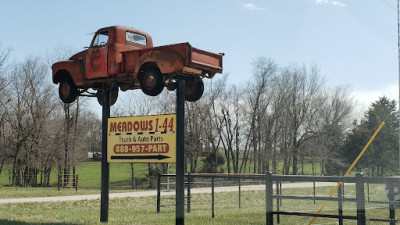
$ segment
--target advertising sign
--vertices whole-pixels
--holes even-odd
[[[170,114],[168,115],[145,116],[131,117],[109,118],[108,121],[108,133],[107,160],[109,163],[114,162],[131,162],[154,163],[176,163],[176,114]]]

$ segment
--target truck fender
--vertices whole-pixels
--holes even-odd
[[[156,66],[160,71],[163,74],[173,74],[178,72],[182,70],[184,66],[184,64],[183,57],[178,54],[178,53],[174,51],[162,50],[154,50],[156,51],[152,51],[146,52],[139,58],[135,68],[135,74],[139,74],[139,72],[148,67],[152,67]]]
[[[77,87],[83,85],[85,78],[84,79],[84,74],[81,62],[74,60],[66,60],[68,61],[63,61],[53,64],[52,68],[53,78],[53,83],[59,83],[61,78],[64,76],[70,76],[74,83]]]

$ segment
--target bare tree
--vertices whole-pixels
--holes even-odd
[[[72,173],[75,174],[76,172],[76,162],[75,158],[76,147],[79,140],[78,129],[80,121],[79,121],[81,109],[79,105],[83,102],[78,98],[75,102],[70,104],[64,103],[59,100],[62,109],[63,115],[64,120],[63,121],[63,158],[59,157],[58,170],[60,174],[64,173],[64,183],[68,185],[70,171],[72,166]],[[76,51],[72,48],[59,43],[50,50],[48,50],[43,58],[49,67],[54,63],[58,61],[66,60],[72,56]]]
[[[42,59],[48,66],[50,68],[52,64],[53,64],[56,62],[66,60],[70,58],[71,56],[77,52],[77,50],[69,46],[67,46],[61,43],[58,43],[49,49],[47,49]]]
[[[221,139],[220,135],[222,127],[220,111],[218,102],[222,100],[221,97],[225,91],[226,83],[226,75],[219,79],[215,78],[209,82],[206,86],[207,87],[205,93],[200,101],[202,102],[202,108],[197,113],[198,117],[202,118],[203,124],[203,137],[204,153],[205,157],[202,171],[207,172],[218,172],[219,156],[218,151],[221,143]]]
[[[260,57],[253,62],[253,67],[254,81],[248,83],[246,94],[246,101],[249,106],[247,111],[249,127],[249,134],[251,134],[251,144],[253,152],[253,173],[263,173],[266,168],[267,157],[264,153],[268,150],[264,149],[262,137],[263,128],[262,124],[264,117],[268,115],[268,109],[271,103],[271,96],[270,94],[272,81],[276,75],[278,67],[276,63],[272,59],[268,58]]]
[[[5,71],[7,67],[6,63],[10,55],[11,49],[2,47],[1,42],[0,45],[0,97],[0,151],[0,176],[2,171],[4,163],[5,163],[7,156],[5,145],[5,118],[7,114],[6,106],[9,100],[7,96],[7,92],[8,90],[6,87],[8,86],[8,82],[5,76],[6,76],[6,72]]]
[[[316,66],[312,66],[309,73],[305,66],[299,67],[295,65],[291,65],[283,70],[282,76],[289,76],[291,81],[291,86],[287,87],[290,89],[290,96],[287,107],[287,113],[291,136],[292,140],[290,145],[292,153],[292,174],[297,174],[298,168],[298,163],[300,151],[303,143],[312,137],[315,133],[314,127],[317,121],[318,112],[325,100],[324,96],[322,94],[323,81],[321,78],[319,70]]]
[[[37,186],[36,178],[40,169],[39,160],[41,155],[39,149],[46,125],[46,118],[52,112],[54,108],[53,100],[51,94],[50,87],[42,81],[47,73],[47,67],[37,58],[29,59],[22,63],[14,65],[10,77],[10,87],[11,91],[9,95],[8,113],[7,120],[9,128],[8,144],[10,144],[12,150],[11,154],[13,162],[13,185],[26,185],[31,184]]]
[[[2,47],[2,45],[0,42],[0,75],[1,75],[5,72],[2,70],[6,67],[6,63],[10,56],[12,49],[10,48],[6,48]]]
[[[341,146],[344,144],[345,136],[348,132],[352,122],[351,119],[351,114],[353,110],[353,102],[350,96],[350,91],[349,87],[344,87],[340,86],[328,91],[326,100],[321,108],[319,118],[320,116],[320,136],[316,141],[315,145],[318,149],[309,148],[312,150],[312,154],[320,158],[319,159],[322,174],[331,174],[338,175],[339,168],[343,163],[338,154]],[[314,162],[312,162],[313,166],[314,168]]]
[[[204,131],[204,120],[198,113],[205,109],[202,101],[196,101],[198,102],[188,103],[185,104],[185,159],[186,169],[192,173],[196,172],[199,157],[200,157],[203,151],[203,144],[205,139],[203,129]],[[188,163],[190,163],[190,170],[188,167]]]
[[[244,105],[242,100],[242,95],[243,91],[236,86],[231,86],[229,90],[224,92],[221,99],[220,104],[222,120],[222,129],[219,129],[220,132],[221,142],[224,149],[225,155],[227,162],[227,167],[228,173],[231,173],[231,165],[233,168],[233,173],[240,173],[240,164],[241,150],[244,140],[248,139],[248,135],[244,135],[245,131]]]

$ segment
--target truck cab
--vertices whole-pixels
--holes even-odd
[[[101,29],[97,31],[92,41],[90,46],[86,51],[85,65],[86,69],[86,79],[91,79],[106,78],[110,76],[116,75],[121,73],[122,63],[122,52],[130,50],[135,50],[153,47],[152,39],[151,36],[141,31],[130,28],[115,26]]]
[[[151,36],[144,32],[133,28],[121,26],[112,26],[99,29],[94,35],[89,48],[74,55],[68,60],[55,63],[52,67],[53,82],[59,85],[59,95],[61,100],[66,103],[72,103],[80,95],[97,97],[101,104],[102,92],[105,84],[112,88],[112,100],[111,104],[115,103],[119,90],[123,91],[137,89],[142,89],[144,93],[153,96],[157,95],[166,87],[170,90],[174,90],[174,80],[179,78],[187,81],[185,92],[189,101],[197,101],[202,95],[204,88],[202,78],[206,77],[211,78],[217,73],[222,72],[222,54],[216,54],[192,48],[189,43],[162,46],[154,48]],[[93,93],[88,90],[92,89],[97,92]]]

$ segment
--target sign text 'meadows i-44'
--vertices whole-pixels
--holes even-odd
[[[149,163],[153,162],[158,163],[176,163],[176,114],[171,114],[169,115],[146,116],[132,117],[108,118],[108,150],[107,158],[108,162],[138,162]]]

